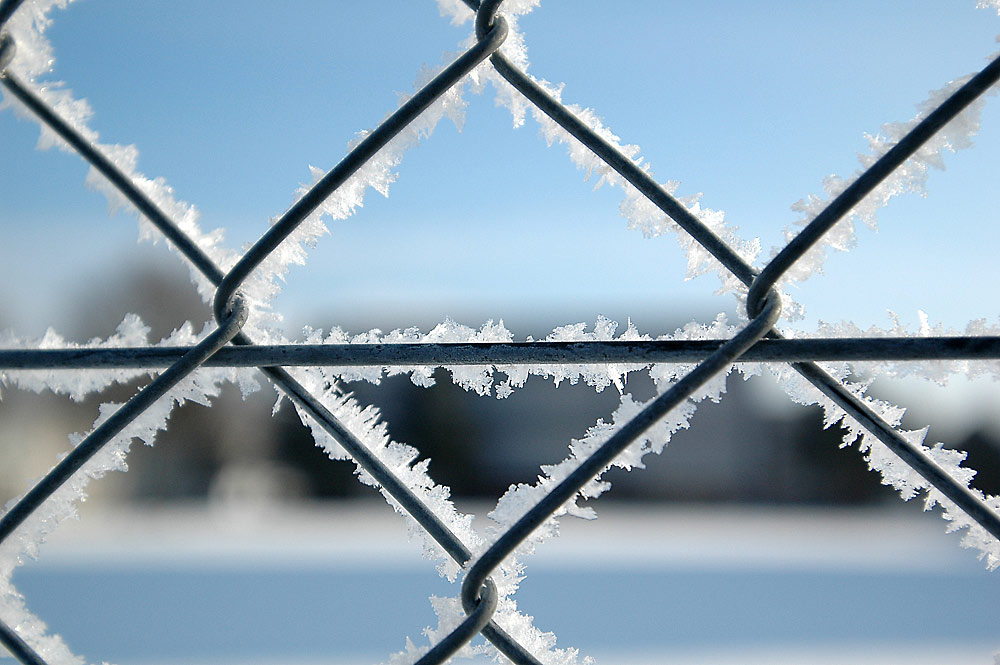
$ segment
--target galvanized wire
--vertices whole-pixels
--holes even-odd
[[[220,349],[202,364],[207,367],[325,366],[333,367],[382,367],[492,365],[621,364],[688,363],[701,361],[721,347],[726,340],[688,340],[683,340],[418,343],[294,344],[227,347]],[[832,362],[1000,359],[1000,336],[945,336],[916,338],[907,337],[775,339],[761,339],[735,359],[734,363],[819,361]],[[189,351],[187,347],[139,347],[0,350],[0,370],[64,370],[167,367]]]
[[[0,351],[0,369],[167,368],[87,438],[0,519],[0,542],[9,537],[62,483],[158,398],[200,366],[256,367],[328,432],[431,536],[453,560],[467,568],[461,595],[467,619],[419,660],[421,664],[441,663],[481,632],[515,663],[538,663],[537,659],[493,622],[498,593],[489,575],[520,543],[586,485],[622,451],[708,380],[736,362],[786,362],[999,540],[1000,516],[814,362],[842,360],[988,359],[1000,357],[999,337],[784,339],[772,328],[780,315],[780,298],[773,288],[785,272],[847,212],[941,128],[1000,78],[999,57],[944,102],[838,197],[759,273],[630,159],[598,135],[499,52],[508,28],[497,12],[503,0],[463,0],[476,12],[477,42],[381,124],[302,197],[240,259],[232,269],[225,273],[115,165],[5,68],[17,44],[0,31],[0,83],[96,169],[216,287],[213,309],[220,328],[192,348],[45,349]],[[697,241],[748,288],[748,323],[729,340],[434,344],[256,345],[242,330],[247,314],[238,291],[245,280],[317,207],[423,111],[488,57],[495,70],[535,105],[623,177]],[[397,367],[401,366],[624,363],[642,365],[663,362],[696,362],[696,367],[617,431],[474,561],[470,549],[427,506],[306,388],[281,367],[307,365]],[[40,665],[45,662],[12,628],[0,622],[0,642],[24,664]],[[21,0],[1,0],[0,30],[17,8]]]

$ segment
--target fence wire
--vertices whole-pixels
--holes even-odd
[[[467,618],[417,662],[428,665],[443,662],[480,633],[516,664],[536,664],[541,661],[493,621],[498,595],[491,575],[509,554],[647,430],[725,368],[740,362],[786,362],[993,536],[1000,540],[1000,515],[815,362],[845,360],[1000,359],[1000,337],[784,339],[774,328],[782,307],[774,285],[825,233],[938,131],[1000,78],[998,57],[948,98],[829,204],[759,272],[628,157],[596,133],[513,64],[498,50],[508,35],[507,23],[498,11],[504,0],[463,0],[476,14],[476,42],[371,133],[305,194],[227,271],[221,268],[121,170],[6,68],[18,46],[7,32],[0,33],[0,83],[98,171],[216,287],[213,311],[219,327],[197,346],[94,349],[0,350],[0,369],[65,369],[124,368],[165,369],[74,449],[0,519],[0,544],[7,539],[71,476],[160,397],[200,367],[256,367],[303,410],[313,417],[466,572],[460,594]],[[487,58],[498,73],[536,106],[641,192],[748,287],[748,323],[729,340],[678,341],[481,343],[449,344],[255,345],[243,330],[248,312],[239,291],[248,277],[327,198],[444,93]],[[475,558],[467,545],[339,419],[283,367],[300,365],[373,366],[627,363],[698,363],[692,370],[620,428],[486,550]],[[24,664],[41,665],[47,662],[19,634],[17,628],[0,622],[0,642]],[[10,19],[22,0],[0,1],[0,29]]]

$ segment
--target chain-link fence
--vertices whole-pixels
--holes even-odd
[[[500,50],[509,34],[501,0],[464,0],[475,13],[475,42],[375,129],[365,135],[337,166],[321,176],[251,248],[230,262],[212,254],[211,247],[146,183],[134,177],[120,155],[108,154],[13,67],[19,45],[15,30],[4,31],[0,45],[0,78],[7,93],[78,154],[187,259],[212,300],[218,327],[187,346],[0,350],[0,367],[11,375],[32,370],[132,370],[156,376],[130,400],[105,418],[29,492],[11,505],[0,521],[0,540],[10,549],[35,547],[29,541],[50,529],[47,503],[68,501],[75,476],[100,474],[90,468],[102,454],[123,454],[120,441],[137,435],[129,428],[196,391],[200,368],[256,368],[292,401],[327,449],[346,452],[363,471],[362,479],[381,488],[393,506],[408,515],[463,574],[460,619],[442,622],[439,639],[427,650],[413,652],[419,663],[441,663],[481,634],[514,663],[544,662],[496,613],[509,594],[511,572],[503,567],[555,515],[574,511],[577,496],[596,496],[595,479],[622,455],[634,457],[650,450],[651,431],[670,428],[670,414],[686,409],[713,379],[739,363],[786,363],[826,404],[866,433],[870,458],[882,456],[897,487],[927,488],[995,565],[996,542],[1000,537],[1000,506],[996,497],[983,497],[950,463],[947,453],[926,447],[886,420],[878,408],[843,379],[821,367],[818,362],[989,359],[1000,357],[1000,338],[990,336],[785,339],[775,328],[785,299],[778,289],[783,278],[830,230],[1000,78],[1000,57],[956,88],[848,185],[761,269],[660,184],[604,132],[563,104],[553,92],[527,75]],[[746,321],[725,338],[707,339],[513,342],[507,341],[431,342],[400,340],[347,344],[276,344],[261,330],[257,282],[286,241],[311,223],[337,191],[356,186],[363,171],[424,113],[447,100],[448,92],[484,64],[602,163],[608,175],[621,178],[639,203],[667,216],[727,271],[745,297]],[[536,488],[529,507],[517,513],[491,543],[471,543],[463,533],[461,519],[441,508],[440,497],[418,469],[372,446],[365,412],[346,405],[335,373],[322,375],[318,384],[296,370],[304,367],[381,368],[603,366],[668,365],[676,367],[668,389],[576,451],[577,458]],[[23,663],[41,664],[57,659],[60,652],[24,621],[0,622],[0,641]],[[0,2],[0,27],[19,12],[20,0]],[[904,480],[900,460],[924,480]],[[18,604],[2,606],[16,620]]]

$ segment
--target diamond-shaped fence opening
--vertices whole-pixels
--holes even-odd
[[[863,172],[851,181],[828,181],[828,197],[801,204],[808,223],[770,258],[739,237],[719,216],[653,179],[634,146],[624,145],[591,111],[563,103],[560,89],[530,76],[516,18],[532,8],[531,2],[440,3],[458,19],[473,17],[475,32],[463,51],[432,72],[376,128],[358,135],[345,158],[329,171],[314,170],[314,181],[253,245],[235,253],[201,228],[192,207],[177,200],[165,182],[139,174],[133,148],[101,144],[82,105],[64,88],[41,82],[52,63],[43,32],[50,5],[0,1],[0,78],[9,104],[41,122],[44,141],[78,153],[91,167],[88,183],[106,193],[112,204],[138,212],[143,235],[162,236],[189,265],[200,294],[212,306],[216,323],[201,332],[182,326],[159,346],[146,344],[141,322],[130,317],[108,341],[73,347],[56,338],[30,343],[10,338],[0,360],[7,386],[55,391],[78,397],[148,375],[151,380],[124,404],[105,405],[93,429],[26,494],[10,503],[0,522],[0,554],[5,578],[0,609],[0,642],[23,663],[75,662],[72,655],[9,583],[13,570],[61,521],[72,515],[89,481],[121,467],[132,439],[151,443],[177,405],[189,401],[211,404],[226,383],[251,391],[260,380],[275,384],[330,457],[354,460],[361,482],[377,487],[419,536],[445,576],[462,581],[459,597],[435,601],[440,624],[429,632],[430,646],[408,645],[399,662],[440,663],[457,653],[500,653],[517,663],[574,662],[577,653],[558,650],[515,605],[523,558],[557,532],[556,517],[590,513],[579,501],[599,497],[607,488],[600,477],[610,466],[639,467],[645,454],[660,451],[675,431],[686,427],[698,401],[721,398],[725,376],[735,367],[746,376],[770,371],[795,401],[823,406],[828,423],[840,422],[887,485],[936,505],[993,569],[1000,561],[1000,500],[969,487],[971,476],[956,451],[923,445],[922,433],[901,430],[898,408],[865,395],[868,386],[855,373],[892,370],[892,361],[937,360],[936,371],[968,371],[969,362],[997,359],[1000,339],[988,325],[973,326],[965,336],[943,336],[929,328],[907,338],[899,330],[861,337],[850,326],[793,337],[775,326],[798,307],[785,291],[822,263],[824,248],[851,245],[851,224],[866,220],[901,189],[917,187],[943,151],[965,146],[986,92],[1000,79],[1000,59],[943,89],[912,123],[888,127],[889,135],[873,137]],[[537,119],[547,140],[566,145],[575,164],[626,195],[621,209],[631,225],[653,235],[677,233],[692,274],[718,272],[725,290],[735,293],[742,309],[734,325],[722,318],[654,340],[630,327],[623,335],[601,321],[593,333],[567,325],[543,341],[517,342],[501,323],[474,330],[448,321],[427,334],[411,329],[349,338],[337,332],[292,344],[281,335],[269,306],[289,265],[304,262],[309,247],[326,231],[322,217],[345,218],[360,205],[366,188],[387,192],[405,150],[427,137],[440,120],[460,116],[468,89],[491,84],[516,118],[529,114]],[[568,459],[543,468],[537,483],[511,487],[493,510],[491,533],[479,534],[429,475],[416,450],[390,440],[374,409],[364,407],[344,391],[343,382],[403,372],[416,384],[429,384],[434,367],[446,367],[464,388],[505,397],[534,375],[620,388],[628,372],[648,371],[656,385],[656,396],[641,404],[625,393],[610,423],[601,421],[573,444]]]

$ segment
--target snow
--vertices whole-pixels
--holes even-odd
[[[820,641],[734,644],[721,635],[709,644],[704,638],[684,647],[665,636],[652,633],[644,646],[621,643],[602,608],[540,600],[539,594],[567,579],[588,584],[605,574],[648,581],[701,576],[706,583],[712,579],[725,597],[724,579],[757,575],[843,579],[901,575],[905,579],[936,580],[927,586],[941,589],[940,579],[962,590],[997,582],[940,537],[934,525],[903,505],[859,510],[792,508],[658,508],[610,504],[600,506],[599,521],[566,521],[559,537],[536,554],[524,591],[526,608],[545,627],[568,618],[595,635],[586,653],[601,662],[700,662],[731,661],[739,651],[751,662],[762,662],[769,653],[804,663],[866,662],[884,654],[901,663],[908,654],[935,662],[985,662],[1000,645],[989,630],[970,641],[943,634],[924,636],[919,648],[909,639],[883,640],[847,635],[837,643]],[[381,578],[431,580],[436,576],[416,556],[420,546],[406,539],[404,525],[375,500],[328,505],[257,505],[177,506],[145,509],[87,506],[80,522],[72,522],[51,537],[45,557],[22,572],[36,578],[47,573],[85,576],[119,570],[137,580],[145,572],[182,580],[185,574],[283,579],[310,571],[352,581],[334,603],[320,596],[309,609],[334,626],[357,609],[368,583]],[[620,618],[621,624],[653,625],[668,613],[685,612],[646,594],[635,599],[632,612]],[[257,622],[284,616],[304,600],[283,592],[255,612]],[[150,627],[143,639],[159,644],[192,627],[175,628],[169,614],[160,625]],[[972,617],[991,598],[988,591],[950,610],[959,617]],[[195,645],[159,665],[205,660]],[[410,625],[389,627],[388,633],[404,629],[419,644],[421,623],[416,620]],[[286,649],[286,662],[301,662],[308,648]],[[78,636],[77,622],[58,617],[59,626]],[[407,598],[426,616],[432,616],[429,602]],[[354,658],[351,662],[378,662],[383,655],[369,649],[370,656]],[[203,602],[212,607],[224,602],[206,592]],[[139,646],[141,657],[121,662],[149,662],[150,654]],[[633,589],[626,585],[612,602],[625,600]],[[109,605],[129,605],[129,597],[109,601]],[[490,509],[484,504],[472,507],[478,516]],[[217,665],[239,659],[222,657],[216,659]],[[254,631],[252,623],[232,630]],[[734,605],[753,604],[734,596]]]

